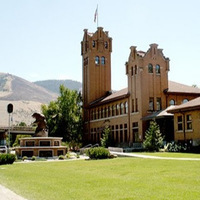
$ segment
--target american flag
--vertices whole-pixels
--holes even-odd
[[[98,15],[98,5],[95,11],[94,18],[94,22],[96,22]]]

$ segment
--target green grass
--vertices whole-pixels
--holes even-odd
[[[73,161],[49,162],[17,163],[10,165],[4,165],[0,166],[0,183],[28,199],[33,200],[91,200],[95,199],[102,200],[139,200],[175,200],[183,200],[200,199],[200,161],[155,160],[153,159],[127,158],[118,158],[115,159],[87,161],[83,160]]]

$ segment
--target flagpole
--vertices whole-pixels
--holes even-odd
[[[97,29],[99,26],[99,12],[98,3],[97,6]]]

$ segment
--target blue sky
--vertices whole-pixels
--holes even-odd
[[[200,11],[200,0],[168,0],[164,1],[156,0],[151,1],[147,0],[140,1],[136,0],[98,0],[36,0],[0,0],[0,72],[13,74],[21,77],[29,81],[33,81],[51,79],[70,79],[82,81],[82,69],[81,48],[80,43],[83,37],[83,29],[87,28],[89,32],[96,32],[97,25],[94,21],[94,12],[98,3],[99,25],[103,27],[105,31],[109,31],[109,36],[113,38],[112,69],[112,88],[116,90],[127,87],[127,79],[125,73],[125,63],[128,59],[130,50],[130,46],[137,46],[137,50],[147,51],[150,43],[157,43],[163,50],[164,55],[170,58],[170,66],[169,79],[178,82],[190,85],[196,84],[200,87]]]

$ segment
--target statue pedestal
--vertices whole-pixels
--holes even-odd
[[[65,155],[67,151],[67,147],[65,146],[61,146],[61,144],[62,138],[58,137],[31,137],[27,138],[21,138],[20,141],[20,147],[17,147],[16,149],[16,153],[18,157],[24,157],[22,156],[33,157],[31,156],[50,158],[54,157],[58,157],[60,155]]]

